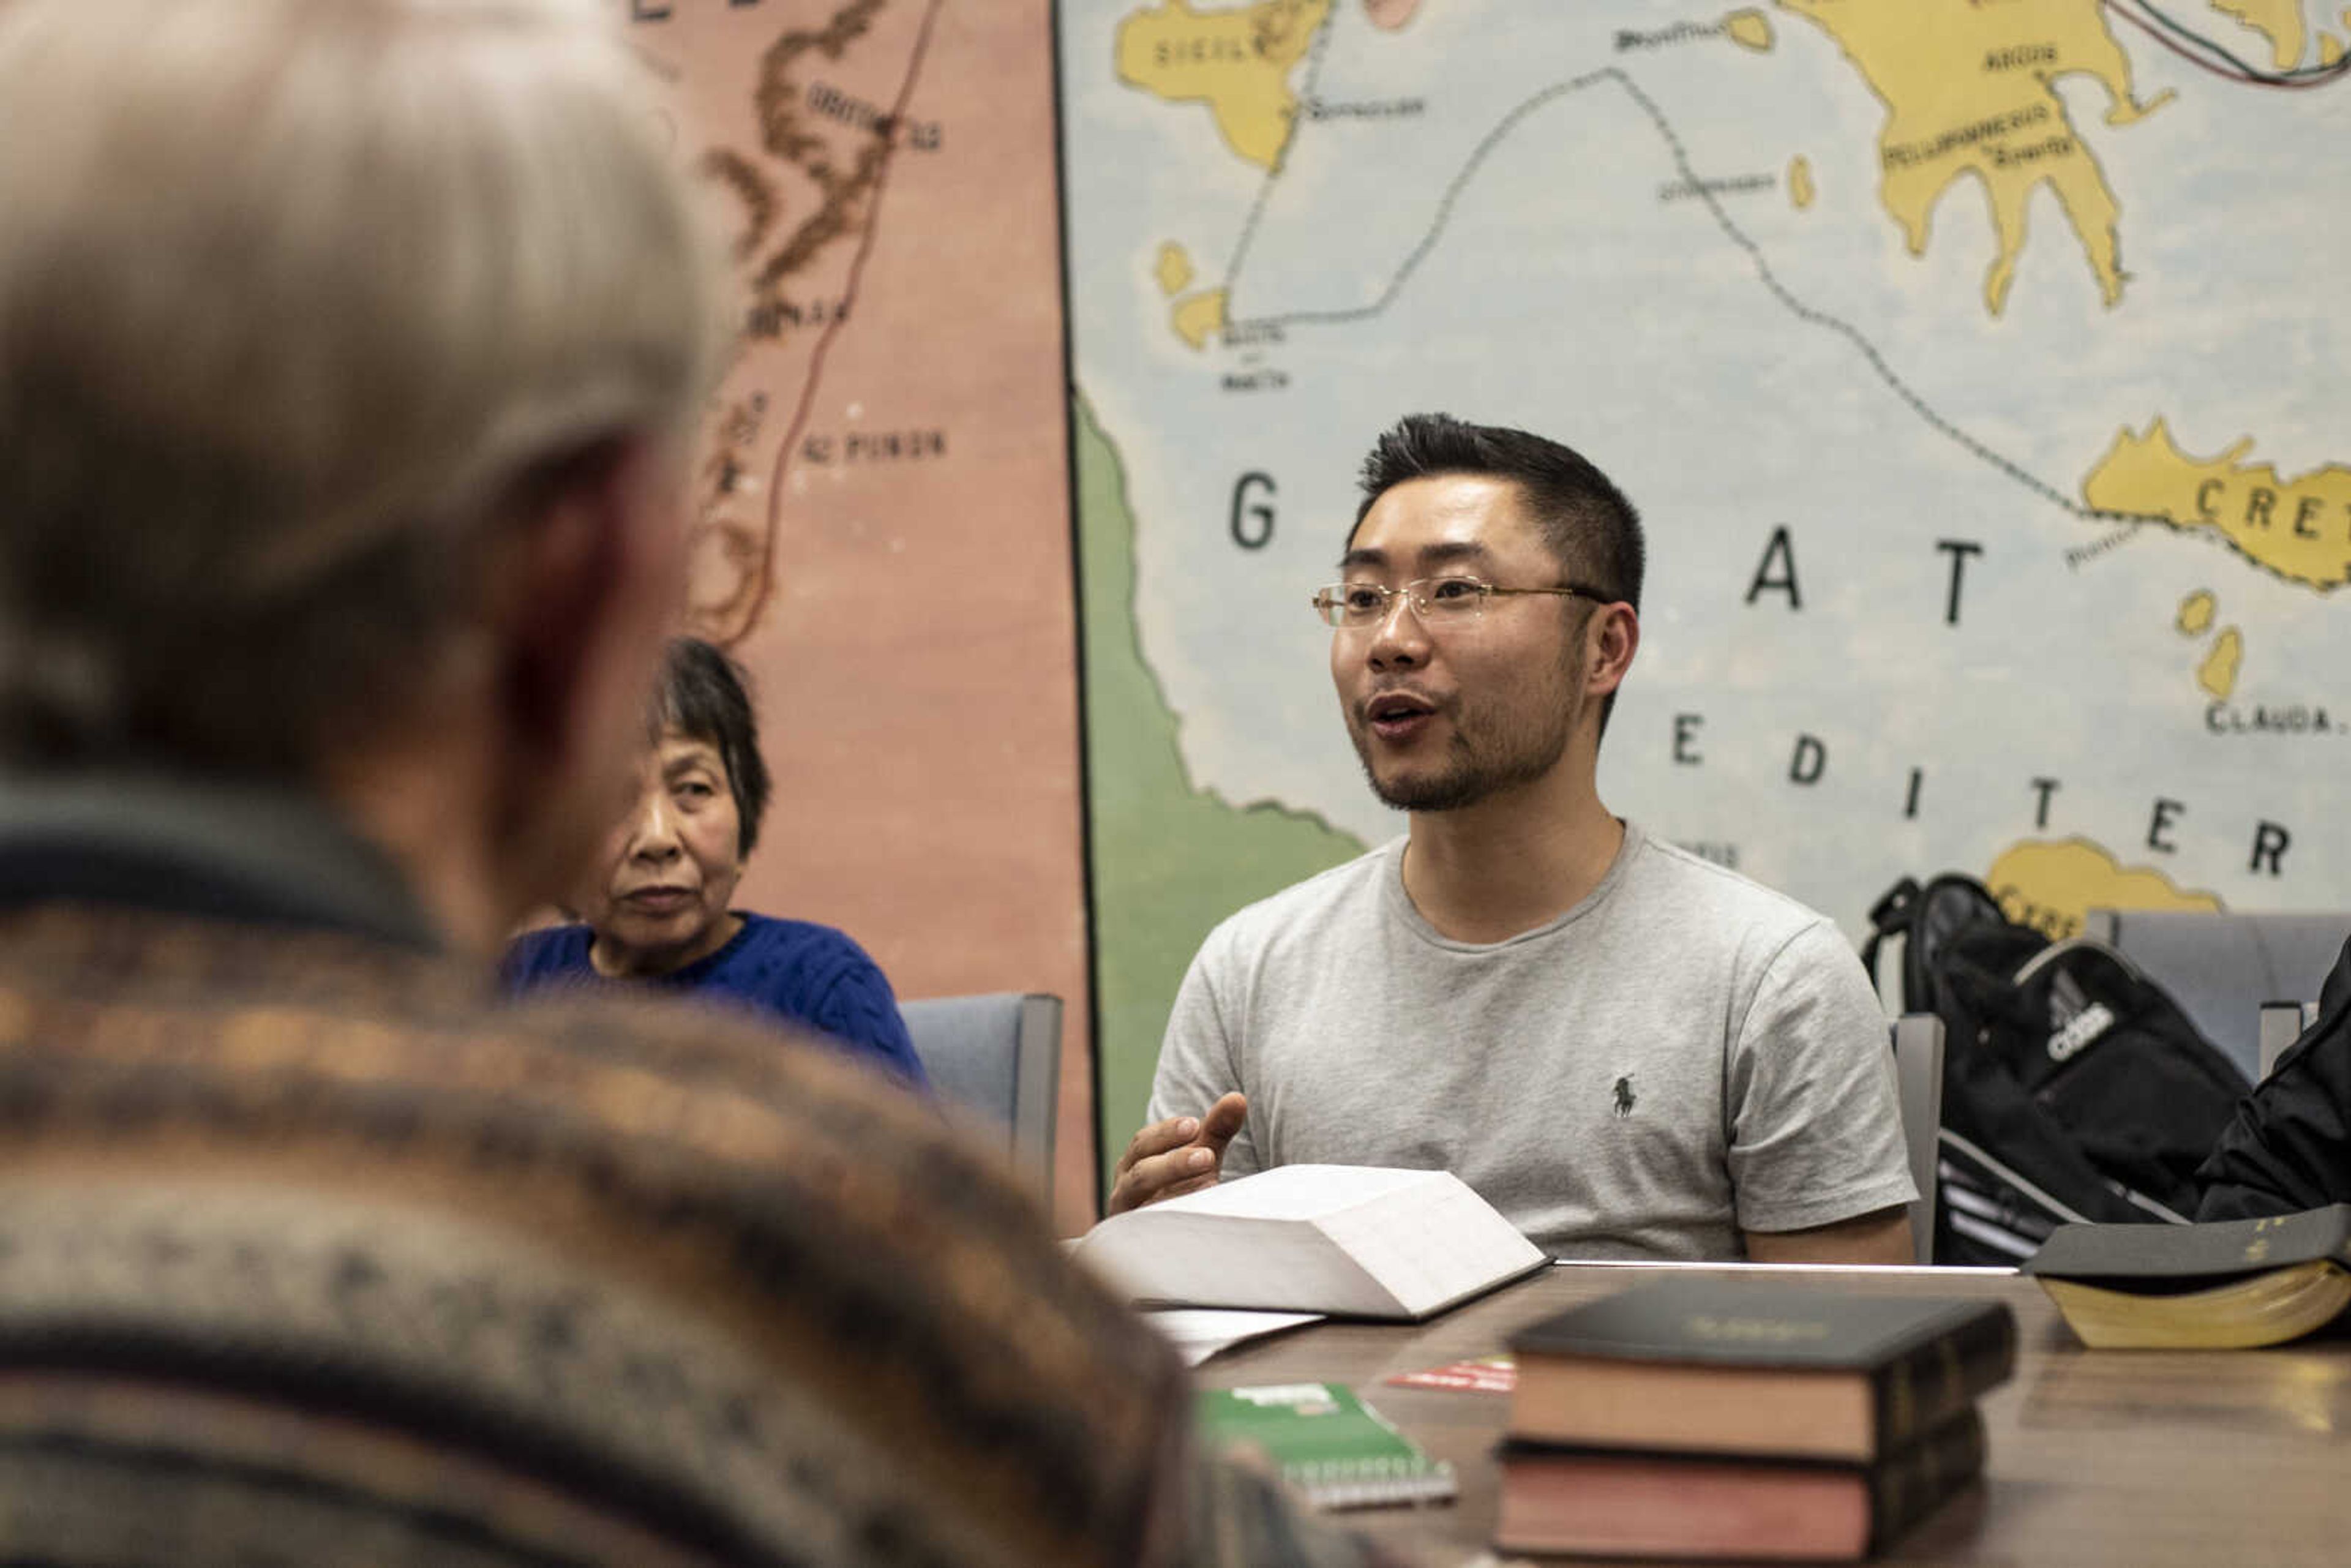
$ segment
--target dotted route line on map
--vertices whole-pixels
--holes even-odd
[[[1748,255],[1764,287],[1796,319],[1845,339],[1892,392],[1931,429],[2051,504],[2079,519],[2135,526],[2154,522],[2177,528],[2174,519],[2159,515],[2122,512],[2085,506],[1977,438],[1938,411],[1892,367],[1879,349],[1852,322],[1804,302],[1781,280],[1761,246],[1734,222],[1720,199],[1697,174],[1680,134],[1658,104],[1621,68],[1605,67],[1552,84],[1515,105],[1483,136],[1445,187],[1430,224],[1376,298],[1362,306],[1245,317],[1230,311],[1242,263],[1296,138],[1295,129],[1260,191],[1227,276],[1228,332],[1254,328],[1350,324],[1377,318],[1390,308],[1442,237],[1458,202],[1491,154],[1528,119],[1556,101],[1608,83],[1622,89],[1656,130],[1680,175],[1729,241]],[[1309,82],[1318,77],[1328,26],[1316,42]]]

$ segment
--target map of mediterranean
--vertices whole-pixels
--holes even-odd
[[[741,326],[691,457],[689,628],[722,644],[748,669],[775,796],[737,896],[742,906],[839,925],[871,952],[903,998],[1033,990],[1061,996],[1074,1022],[1064,1051],[1061,1120],[1074,1134],[1090,1123],[1089,1017],[1071,578],[1050,7],[1042,0],[978,5],[936,0],[598,0],[623,19],[629,46],[660,88],[664,126],[729,242]],[[1072,1231],[1092,1218],[1093,1158],[1085,1138],[1063,1135],[1059,1220]]]
[[[2340,178],[2351,136],[2351,10],[2273,0],[1781,0],[1771,5],[1419,0],[1103,0],[1062,7],[1061,51],[1104,1127],[1134,1125],[1174,985],[1207,927],[1241,904],[1403,831],[1364,786],[1328,686],[1327,632],[1306,606],[1343,549],[1361,454],[1401,413],[1433,408],[1562,438],[1610,472],[1645,513],[1652,558],[1641,651],[1601,754],[1603,798],[1655,831],[1813,904],[1854,931],[1896,876],[1960,869],[1987,878],[2015,915],[2064,936],[2090,906],[2341,907],[2351,856],[2335,781],[2351,763],[2351,679],[2336,655],[2351,549],[2351,306]]]

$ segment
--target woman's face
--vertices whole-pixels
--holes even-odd
[[[599,972],[611,977],[664,975],[723,947],[741,925],[728,907],[742,869],[737,808],[723,760],[716,745],[670,729],[642,764],[635,804],[606,840],[599,881],[581,899],[581,914],[595,933],[590,959]]]

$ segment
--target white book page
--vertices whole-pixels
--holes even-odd
[[[1092,1231],[1077,1255],[1132,1299],[1198,1306],[1281,1310],[1392,1318],[1423,1316],[1534,1267],[1543,1255],[1470,1189],[1446,1171],[1290,1165],[1107,1219]]]
[[[1155,1206],[1157,1210],[1276,1219],[1317,1220],[1417,1188],[1435,1188],[1456,1179],[1441,1171],[1321,1165],[1289,1165],[1236,1179]]]
[[[1341,1212],[1318,1222],[1321,1228],[1414,1317],[1425,1315],[1538,1264],[1544,1255],[1470,1188],[1448,1173],[1437,1172],[1438,1181],[1393,1192],[1381,1201]]]
[[[1134,1300],[1188,1305],[1396,1316],[1401,1306],[1327,1235],[1307,1221],[1186,1212],[1175,1200],[1103,1220],[1075,1253],[1079,1260]]]
[[[1145,1312],[1144,1322],[1176,1345],[1187,1366],[1196,1366],[1227,1348],[1286,1329],[1322,1321],[1320,1313],[1182,1308]]]

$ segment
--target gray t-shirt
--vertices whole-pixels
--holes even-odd
[[[1149,1119],[1200,1113],[1232,1089],[1249,1095],[1249,1119],[1225,1156],[1228,1176],[1284,1164],[1322,1163],[1450,1169],[1554,1256],[1732,1260],[1743,1255],[1742,1230],[1783,1231],[1819,1226],[1912,1200],[1886,1020],[1853,949],[1831,922],[1779,894],[1646,835],[1629,821],[1619,854],[1593,893],[1557,919],[1495,945],[1464,944],[1437,934],[1403,890],[1403,839],[1235,914],[1203,943],[1176,999],[1158,1063]]]

